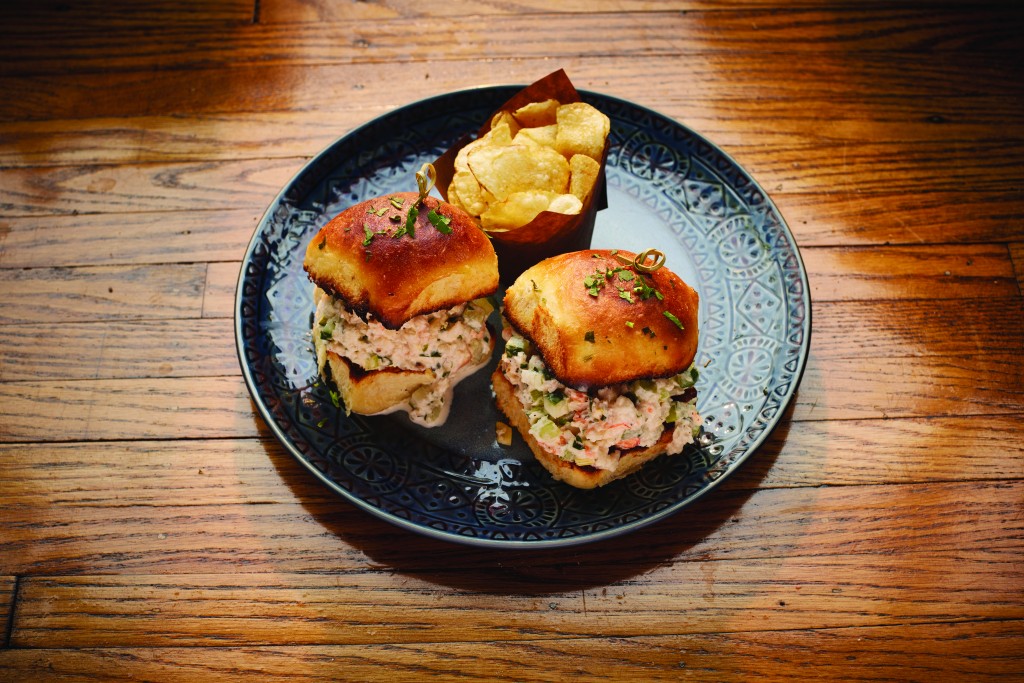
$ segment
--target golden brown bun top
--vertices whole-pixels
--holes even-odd
[[[403,192],[374,198],[348,208],[323,227],[308,245],[303,264],[311,280],[326,291],[343,299],[349,308],[361,314],[370,313],[388,328],[396,329],[414,316],[448,308],[493,293],[498,287],[497,258],[489,240],[467,213],[434,197],[426,197],[418,206],[419,212],[411,235],[404,231],[407,215],[419,196],[416,192]],[[429,221],[428,215],[431,210],[450,219],[450,234],[445,234]]]
[[[542,261],[523,273],[507,291],[504,299],[506,320],[532,342],[549,368],[561,382],[579,389],[599,387],[644,378],[666,377],[682,372],[690,366],[696,353],[698,337],[698,294],[665,266],[645,276],[623,263],[607,250],[588,250],[559,255]],[[661,299],[652,293],[645,299],[636,289],[642,282],[662,295]],[[632,262],[635,254],[619,250],[619,255]],[[679,320],[682,329],[666,315],[666,311]]]

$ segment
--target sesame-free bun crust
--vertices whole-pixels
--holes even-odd
[[[493,293],[498,287],[497,258],[489,240],[468,214],[458,208],[432,197],[426,197],[420,205],[413,235],[394,236],[405,224],[407,213],[420,195],[413,192],[387,194],[349,207],[324,226],[307,246],[303,265],[311,280],[324,290],[341,298],[351,310],[364,314],[368,313],[390,329],[396,329],[414,316],[447,308]],[[450,219],[451,234],[444,234],[429,222],[428,213],[432,210]],[[393,206],[391,198],[401,201],[400,209]],[[367,238],[367,229],[373,237]]]
[[[698,336],[698,294],[665,266],[648,275],[640,275],[630,266],[626,266],[608,250],[586,250],[559,255],[540,262],[523,273],[505,293],[503,314],[513,327],[531,341],[557,379],[567,385],[582,390],[646,378],[666,377],[685,371],[695,358]],[[633,281],[623,281],[617,273],[608,278],[596,277],[604,282],[594,297],[584,283],[598,271],[623,268],[633,274]],[[631,292],[641,277],[664,297],[651,296],[644,301],[636,292],[630,293],[633,304],[621,297],[619,287]],[[683,330],[664,314],[667,310],[681,322]],[[630,252],[618,251],[629,262],[636,256]]]
[[[635,472],[645,464],[666,452],[674,432],[674,428],[667,428],[655,444],[646,448],[636,448],[619,452],[618,467],[609,471],[576,464],[562,459],[546,451],[530,433],[530,422],[522,406],[516,396],[514,388],[499,368],[492,373],[491,379],[497,406],[521,435],[539,463],[556,479],[578,488],[590,489],[602,486]]]

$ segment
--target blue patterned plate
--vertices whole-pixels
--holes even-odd
[[[312,288],[301,267],[305,246],[321,226],[348,205],[385,193],[415,189],[414,172],[478,125],[520,87],[484,88],[442,95],[397,109],[347,134],[310,161],[273,201],[254,233],[243,262],[236,293],[235,332],[243,375],[260,413],[281,443],[322,481],[355,505],[396,525],[437,538],[484,546],[529,547],[579,544],[629,532],[676,512],[721,482],[765,440],[793,396],[805,364],[810,335],[810,305],[806,275],[794,239],[767,195],[740,167],[714,145],[673,120],[623,100],[584,91],[580,95],[606,113],[612,122],[607,171],[609,208],[598,214],[592,246],[637,251],[654,246],[667,254],[667,264],[700,292],[700,321],[698,407],[707,422],[699,443],[678,456],[659,458],[634,475],[592,492],[554,482],[517,436],[512,448],[495,444],[495,422],[501,418],[491,400],[487,368],[458,386],[448,424],[430,431],[400,416],[348,417],[333,406],[317,374],[311,340]]]

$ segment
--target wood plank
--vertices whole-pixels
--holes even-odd
[[[197,162],[178,164],[154,164],[12,169],[5,172],[5,184],[0,190],[0,209],[6,216],[97,213],[116,214],[144,211],[191,211],[231,209],[262,213],[282,188],[305,163],[304,159],[286,158],[282,159],[253,159],[231,162]]]
[[[115,218],[105,213],[3,219],[0,223],[0,268],[26,268],[126,264],[158,264],[209,261],[238,260],[243,254],[263,211],[255,208],[250,210],[151,212],[120,213]]]
[[[709,52],[764,51],[764,46],[795,54],[814,54],[842,47],[845,51],[993,52],[1015,50],[1022,16],[1018,8],[993,8],[984,13],[954,9],[852,9],[841,14],[813,9],[617,13],[615,31],[607,31],[607,17],[601,14],[511,14],[488,26],[475,17],[452,17],[424,31],[421,18],[364,21],[314,22],[299,24],[153,24],[145,28],[145,40],[140,40],[140,28],[112,26],[103,32],[101,40],[91,27],[52,21],[41,30],[12,33],[0,45],[0,60],[12,74],[47,74],[65,71],[163,70],[255,61],[273,65],[436,60],[441,45],[446,60],[470,61],[479,57],[479,45],[487,45],[490,59],[541,57],[555,59],[568,55],[675,55],[698,51]]]
[[[55,324],[51,322],[0,326],[0,381],[55,379],[62,380],[224,376],[235,374],[239,367],[235,349],[233,324],[230,316],[211,320],[186,319],[113,321]],[[74,353],[69,353],[69,340],[73,340]]]
[[[721,489],[711,492],[678,514],[639,531],[590,546],[502,553],[439,541],[403,530],[356,508],[339,497],[299,495],[315,480],[306,472],[307,484],[272,500],[248,499],[221,505],[193,504],[191,495],[172,505],[63,504],[50,506],[0,506],[6,525],[6,551],[0,558],[0,573],[27,576],[50,576],[72,574],[170,574],[261,572],[351,572],[355,575],[376,573],[381,567],[446,585],[460,580],[482,581],[509,593],[519,587],[576,582],[588,587],[614,584],[653,570],[706,562],[744,559],[754,564],[780,558],[811,558],[834,555],[860,557],[859,564],[875,564],[875,559],[906,553],[990,554],[1004,558],[1021,572],[1024,520],[1020,514],[1024,480],[930,483],[753,490]],[[293,475],[301,466],[275,460],[274,466]],[[202,479],[197,470],[177,470],[178,477]],[[247,494],[230,492],[224,496],[228,501]],[[442,571],[435,558],[441,553],[445,559]],[[963,569],[958,574],[966,581],[971,573]]]
[[[925,357],[961,357],[968,359],[990,352],[1008,355],[1024,353],[1024,302],[1018,296],[998,299],[982,299],[956,303],[947,300],[865,301],[812,301],[812,325],[811,354],[819,361],[854,360],[870,364],[880,357],[910,359]]]
[[[806,487],[878,484],[911,484],[915,483],[1023,479],[1024,475],[1024,445],[1019,438],[1021,413],[1002,416],[989,416],[910,419],[801,421],[780,424],[762,447],[722,486],[727,490],[802,486]]]
[[[1024,223],[1018,220],[1020,198],[984,192],[966,196],[953,190],[939,190],[934,192],[883,194],[826,195],[807,193],[772,193],[772,197],[801,247],[837,245],[854,246],[915,244],[1000,242],[1023,239]]]
[[[66,322],[147,318],[194,317],[200,314],[206,273],[205,263],[162,266],[132,266],[65,268],[43,268],[24,270],[0,269],[0,323],[46,323],[57,325]]]
[[[812,301],[975,298],[1017,296],[1019,291],[1008,249],[1002,244],[984,245],[933,245],[848,248],[814,248],[801,251],[810,284]]]
[[[333,679],[342,669],[347,677],[363,681],[419,682],[458,675],[479,680],[562,680],[579,677],[594,680],[610,677],[649,681],[675,681],[688,676],[729,680],[763,678],[767,662],[772,662],[772,675],[792,682],[846,679],[929,683],[949,677],[975,681],[1000,680],[1024,676],[1024,664],[1016,654],[1024,643],[1024,622],[1017,620],[777,631],[755,631],[667,636],[560,638],[536,640],[464,643],[442,642],[407,644],[189,648],[185,647],[0,650],[0,665],[14,683],[38,681],[41,673],[67,681],[84,680],[132,681],[136,680],[236,682],[239,671],[259,671],[260,680]],[[941,655],[935,652],[936,643],[941,644]]]
[[[855,419],[930,416],[979,415],[1001,413],[1021,414],[1024,409],[1024,373],[1018,353],[975,357],[925,357],[914,359],[912,363],[907,358],[878,358],[871,364],[859,359],[819,362],[811,355],[795,399],[793,418],[801,420]]]
[[[0,87],[9,95],[0,105],[0,118],[30,138],[18,147],[31,152],[33,133],[19,121],[87,119],[109,120],[111,141],[125,155],[163,143],[193,149],[197,145],[174,125],[174,116],[192,120],[199,131],[212,130],[232,142],[239,136],[230,124],[233,115],[243,114],[262,122],[261,114],[302,113],[302,120],[327,118],[328,128],[338,134],[389,109],[436,95],[486,84],[527,84],[557,68],[564,68],[578,88],[616,96],[670,115],[710,136],[728,121],[780,119],[768,131],[786,127],[790,118],[807,115],[803,102],[845,113],[845,119],[877,121],[894,127],[926,121],[938,135],[946,124],[1013,126],[1015,105],[1024,89],[1024,66],[997,54],[943,53],[822,53],[793,71],[791,53],[759,52],[755,55],[702,53],[699,59],[674,55],[640,55],[623,61],[611,56],[570,55],[553,62],[545,57],[414,63],[347,64],[343,70],[332,64],[268,65],[253,63],[163,71],[158,78],[144,72],[57,73],[43,77],[0,72]],[[136,140],[118,132],[119,121],[134,117],[147,119]],[[849,127],[841,115],[836,122],[820,121],[823,130],[835,135]],[[54,139],[52,153],[68,153],[69,141]],[[293,120],[300,138],[314,134]],[[380,87],[401,81],[402,88]],[[48,123],[39,130],[55,132]]]
[[[233,317],[234,312],[234,303],[240,268],[240,264],[232,262],[225,263],[211,263],[207,270],[207,277],[204,290],[203,310],[202,314],[204,318]]]
[[[108,439],[168,438],[181,439],[260,435],[265,428],[258,418],[240,375],[226,377],[142,379],[118,380],[42,381],[5,382],[0,384],[0,441],[54,441]]]
[[[8,646],[8,640],[10,631],[10,627],[13,622],[13,613],[18,579],[14,576],[0,576],[0,629],[2,629],[0,637],[0,652]],[[0,671],[4,668],[0,665]]]
[[[33,28],[38,32],[45,31],[50,24],[86,27],[101,30],[105,27],[112,26],[141,28],[155,24],[173,24],[187,26],[202,22],[224,26],[253,21],[253,0],[219,0],[213,3],[190,0],[183,2],[167,2],[163,0],[80,0],[69,4],[34,3],[28,4],[0,4],[0,25],[7,27]]]
[[[552,5],[541,0],[518,0],[514,2],[458,0],[437,5],[426,5],[415,0],[390,0],[386,3],[357,3],[350,5],[321,0],[261,0],[259,16],[261,23],[282,23],[291,24],[318,21],[336,21],[348,19],[382,19],[400,17],[465,17],[475,15],[503,15],[513,13],[543,12],[551,9]],[[665,9],[665,3],[654,0],[564,0],[556,5],[559,12],[587,13],[656,11]],[[851,0],[797,0],[784,4],[788,8],[862,8],[870,4]],[[724,5],[713,0],[684,0],[672,3],[672,8],[680,11],[721,10]],[[738,3],[730,3],[730,10],[778,6],[777,0],[744,0]],[[930,5],[955,5],[954,0],[944,0]],[[901,5],[917,6],[916,0],[911,0]],[[1010,4],[1003,0],[1002,5]]]
[[[1024,241],[1011,243],[1009,246],[1010,253],[1016,275],[1019,290],[1024,294]]]
[[[11,642],[12,647],[112,647],[412,643],[437,641],[434,625],[444,625],[444,640],[461,642],[656,635],[897,625],[937,620],[1020,619],[1024,617],[1021,556],[967,551],[960,553],[902,553],[886,556],[829,556],[673,564],[601,587],[581,587],[573,580],[546,584],[539,596],[533,583],[507,579],[496,593],[492,576],[436,574],[428,579],[384,573],[185,575],[138,575],[23,578]],[[685,620],[679,618],[679,605],[687,605]],[[436,581],[450,584],[445,591],[437,591]],[[900,601],[889,599],[898,590]]]

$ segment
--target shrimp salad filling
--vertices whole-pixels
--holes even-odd
[[[530,423],[530,433],[545,450],[563,460],[604,470],[616,470],[620,451],[649,447],[658,442],[665,429],[675,427],[666,454],[677,454],[698,435],[702,420],[696,409],[696,392],[693,388],[699,373],[693,365],[684,372],[668,378],[643,379],[602,388],[593,395],[569,387],[555,379],[529,341],[506,326],[504,334],[507,338],[500,368],[513,387]]]
[[[489,360],[492,343],[486,320],[494,308],[488,299],[482,298],[444,310],[413,317],[396,330],[389,329],[368,315],[366,321],[347,308],[342,300],[323,293],[317,303],[312,334],[327,342],[326,348],[367,371],[395,368],[420,372],[426,370],[433,372],[435,381],[414,391],[404,408],[414,422],[428,426],[438,425],[446,420],[454,386]]]

